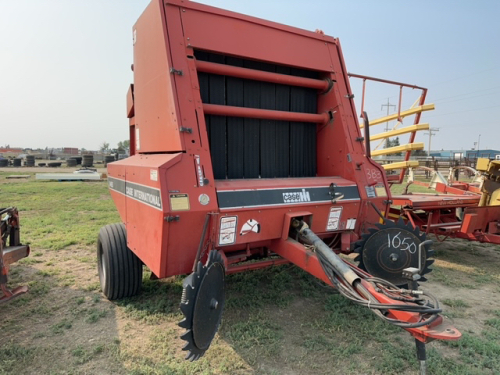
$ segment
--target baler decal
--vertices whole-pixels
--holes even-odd
[[[367,195],[368,198],[376,198],[375,188],[372,186],[365,186],[365,188]]]
[[[174,211],[183,211],[190,210],[189,199],[189,198],[188,194],[170,194],[170,202],[171,210]]]
[[[220,209],[229,209],[249,207],[290,205],[293,204],[331,202],[332,198],[329,187],[303,187],[299,188],[262,189],[248,190],[238,190],[218,191],[217,196]],[[343,201],[354,200],[359,200],[360,198],[357,186],[339,186],[334,190],[344,195]]]
[[[292,203],[309,202],[311,201],[309,192],[305,189],[304,190],[303,188],[301,192],[284,192],[283,195],[283,202],[286,203]]]
[[[161,195],[160,190],[155,188],[130,182],[112,177],[108,177],[108,185],[110,189],[122,194],[130,198],[153,207],[157,209],[162,210],[162,206]]]
[[[261,228],[260,223],[256,220],[252,219],[248,219],[243,225],[240,231],[240,236],[242,236],[252,232],[259,233]]]
[[[235,243],[236,238],[237,220],[237,216],[225,216],[220,218],[219,239],[219,245],[227,245]]]
[[[327,224],[326,230],[329,231],[338,230],[341,216],[343,208],[342,206],[335,206],[331,207],[328,219]]]

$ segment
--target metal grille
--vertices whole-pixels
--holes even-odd
[[[310,177],[316,175],[316,124],[312,123],[283,121],[214,115],[205,115],[213,167],[215,179],[271,178],[282,177]],[[241,107],[317,114],[317,90],[308,88],[271,83],[220,75],[198,72],[201,94],[203,103]],[[310,71],[199,51],[194,51],[197,60],[295,76],[318,79],[318,73]]]

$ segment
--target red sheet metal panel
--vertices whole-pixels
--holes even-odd
[[[180,154],[159,154],[155,155],[136,155],[108,165],[108,183],[111,193],[121,217],[126,226],[127,232],[127,246],[157,275],[165,275],[168,228],[168,222],[164,221],[169,211],[168,189],[166,189],[166,177],[165,170],[174,166],[181,158]]]
[[[496,241],[485,241],[490,242],[500,243],[500,206],[486,206],[484,207],[470,207],[465,210],[464,215],[463,223],[461,231],[465,233],[475,234],[476,231],[482,234],[489,234],[496,235]]]
[[[328,72],[332,69],[327,43],[335,43],[334,38],[322,36],[316,33],[297,29],[226,11],[222,14],[212,13],[214,9],[191,3],[184,7],[182,11],[182,20],[186,41],[190,47],[210,51],[216,51],[223,54],[240,56],[280,64]]]
[[[410,195],[403,195],[393,196],[393,204],[397,206],[401,206],[417,209],[448,208],[475,206],[477,206],[479,202],[480,196],[476,195],[452,195],[448,194],[444,195],[418,194],[412,194]]]
[[[141,153],[150,152],[159,152],[167,150],[179,151],[183,149],[180,135],[178,129],[178,111],[176,103],[176,92],[170,71],[171,63],[168,56],[169,44],[165,27],[164,13],[160,6],[161,2],[152,1],[137,22],[133,29],[134,51],[134,107],[136,116],[136,150]]]

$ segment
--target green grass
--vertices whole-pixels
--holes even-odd
[[[466,308],[470,307],[470,304],[465,301],[464,301],[461,299],[445,299],[441,302],[448,306],[455,308]]]
[[[165,374],[321,374],[328,373],[357,374],[361,373],[388,374],[417,373],[414,340],[405,332],[382,321],[367,309],[353,304],[300,269],[287,265],[227,276],[225,311],[221,328],[205,357],[194,363],[183,361],[181,330],[176,324],[183,318],[178,308],[182,289],[182,277],[157,281],[149,280],[150,272],[145,269],[142,294],[111,303],[102,297],[95,267],[94,246],[100,226],[120,221],[105,182],[47,182],[15,181],[0,184],[2,201],[18,207],[21,213],[22,239],[31,243],[32,255],[11,267],[11,284],[29,285],[30,293],[0,308],[0,329],[4,338],[0,347],[0,374],[23,373],[57,374],[62,373]],[[429,374],[500,374],[500,309],[482,312],[481,328],[475,332],[465,331],[463,339],[457,342],[434,342],[428,345]],[[498,285],[499,273],[482,253],[482,247],[465,242],[453,242],[451,247],[439,245],[437,259],[442,261],[428,277],[445,288],[472,290]],[[441,301],[447,316],[462,319],[479,319],[470,315],[475,306],[458,293]],[[413,185],[409,191],[430,191]],[[41,358],[45,367],[40,368]]]
[[[90,323],[95,323],[100,319],[106,316],[107,315],[107,311],[105,310],[94,308],[92,308],[88,311],[87,316],[85,319],[85,322]]]
[[[72,323],[65,319],[62,320],[62,321],[50,327],[51,332],[54,334],[61,334],[66,330],[68,330],[72,328]]]
[[[32,361],[37,353],[38,350],[32,347],[26,347],[18,344],[12,343],[3,343],[0,346],[0,374],[12,374],[18,367],[18,365]]]
[[[426,187],[414,184],[411,184],[408,190],[409,193],[421,193],[436,194],[436,190],[430,189]],[[392,194],[401,194],[403,193],[405,189],[407,184],[406,179],[407,181],[406,176],[402,184],[394,184],[391,186],[391,190]],[[429,183],[431,179],[426,179],[422,177],[418,177],[415,179],[421,182]]]
[[[31,244],[31,248],[42,249],[58,250],[73,245],[91,245],[95,243],[100,227],[110,223],[119,222],[119,217],[115,207],[109,195],[106,183],[100,182],[57,182],[32,181],[2,184],[2,201],[17,207],[20,213],[22,228],[22,238],[24,242]]]

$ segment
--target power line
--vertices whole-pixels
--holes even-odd
[[[494,67],[492,68],[486,69],[467,75],[462,75],[458,76],[458,77],[432,84],[427,86],[428,89],[442,84],[454,81],[472,76],[479,74],[480,74],[494,70],[499,69],[499,67]],[[379,98],[373,101],[377,101],[385,98],[386,97],[383,97]],[[399,96],[397,95],[393,95],[395,96],[391,96],[388,98],[395,98]],[[487,90],[489,89],[484,89]],[[479,90],[482,91],[484,90]],[[445,98],[440,98],[443,99]]]
[[[492,68],[486,69],[484,70],[469,74],[470,75],[464,75],[454,78],[444,81],[436,83],[430,86],[431,87],[432,87],[446,83],[458,80],[469,77],[475,75],[494,70],[498,69],[500,67],[494,67]]]
[[[472,123],[468,122],[467,123],[463,123],[455,124],[456,123],[451,124],[447,124],[440,126],[444,128],[449,128],[450,126],[454,128],[461,127],[470,127]],[[485,126],[497,125],[497,123],[480,123],[480,126],[484,127]]]
[[[462,113],[467,112],[480,110],[494,108],[499,107],[500,105],[494,105],[496,106],[492,106],[486,107],[478,108],[467,110],[451,112],[442,114],[426,116],[426,118],[438,117],[441,116],[453,114]]]
[[[437,102],[442,100],[454,98],[461,96],[463,96],[477,93],[486,91],[495,90],[499,88],[500,88],[500,86],[496,86],[490,88],[474,91],[461,94],[453,95],[455,96],[444,97],[433,100],[433,102]],[[489,94],[484,94],[487,95]]]
[[[485,96],[491,96],[493,97],[492,93],[486,93],[484,94],[467,97],[456,99],[444,101],[439,102],[439,104],[443,104],[452,103],[458,101],[472,99]],[[438,101],[433,101],[436,102]]]

